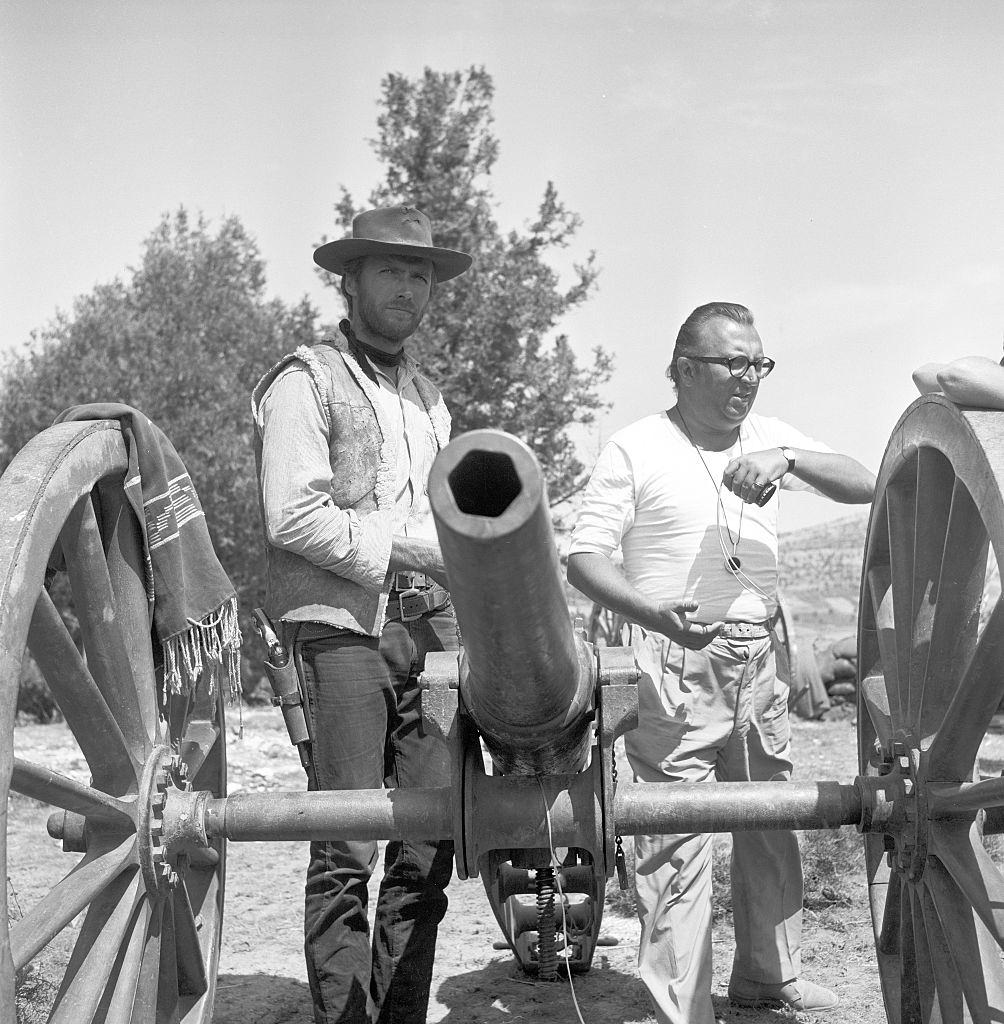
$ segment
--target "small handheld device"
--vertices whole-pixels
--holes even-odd
[[[763,507],[771,498],[777,489],[776,484],[770,482],[764,486],[756,498],[755,501],[758,507]]]

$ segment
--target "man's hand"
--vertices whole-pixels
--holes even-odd
[[[747,503],[755,504],[764,487],[780,478],[787,470],[788,462],[778,447],[766,450],[743,454],[729,463],[723,475],[723,485]]]
[[[442,554],[438,544],[434,542],[397,535],[393,538],[388,568],[388,572],[409,571],[424,573],[445,589],[449,589],[447,575]]]
[[[645,625],[656,632],[664,634],[671,640],[688,649],[699,650],[711,643],[719,634],[723,625],[722,621],[706,624],[694,623],[690,621],[689,614],[696,611],[700,605],[691,601],[666,601],[658,605],[655,620]]]

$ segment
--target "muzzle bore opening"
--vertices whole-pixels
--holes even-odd
[[[449,485],[457,506],[462,513],[490,518],[499,518],[522,492],[522,484],[511,457],[506,454],[481,450],[474,450],[464,455],[455,468],[448,475]]]

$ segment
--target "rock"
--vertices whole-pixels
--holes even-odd
[[[835,641],[831,647],[831,652],[835,658],[845,658],[856,662],[857,654],[857,640],[856,636],[849,636]]]
[[[856,661],[852,661],[846,658],[838,657],[833,659],[830,668],[833,679],[841,679],[852,678],[856,679],[857,675]]]
[[[830,697],[840,697],[844,698],[856,696],[857,687],[856,683],[845,681],[840,681],[830,684],[827,689],[827,692]]]

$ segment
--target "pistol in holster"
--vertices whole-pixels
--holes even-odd
[[[272,705],[280,708],[291,743],[296,747],[303,767],[311,784],[316,783],[312,758],[312,738],[309,707],[305,690],[291,650],[282,644],[270,619],[262,609],[257,608],[253,610],[254,628],[266,646],[267,656],[264,666],[273,694],[271,701]]]

